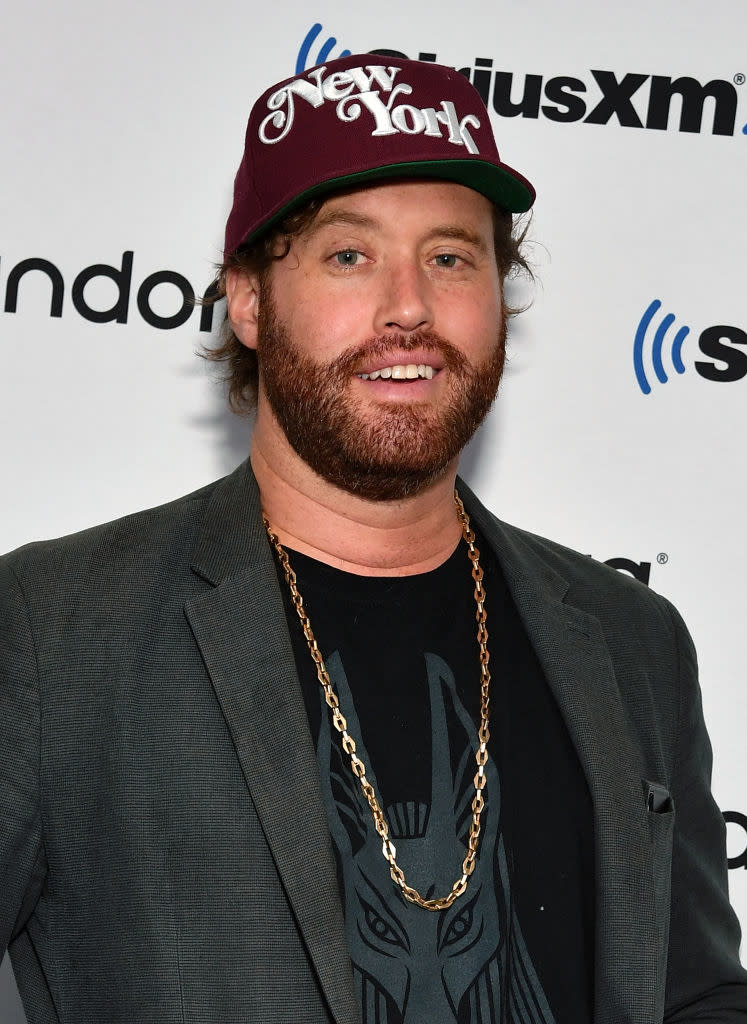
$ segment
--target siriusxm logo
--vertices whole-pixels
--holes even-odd
[[[671,372],[682,375],[687,369],[683,356],[683,345],[691,330],[687,325],[676,326],[676,317],[671,312],[659,317],[662,304],[659,299],[654,299],[643,313],[635,333],[633,345],[633,366],[636,380],[643,395],[651,394],[652,382],[667,383]],[[708,360],[695,360],[693,366],[697,373],[705,379],[716,382],[734,382],[747,376],[747,352],[741,346],[747,347],[747,332],[736,326],[714,325],[702,330],[697,341],[701,355],[707,356]]]
[[[336,53],[331,53],[338,43],[335,37],[329,37],[323,42],[315,58],[311,59],[310,54],[311,48],[322,30],[322,25],[316,22],[309,31],[301,44],[297,58],[295,72],[298,76],[308,68],[322,64],[329,58],[334,59],[345,57],[351,54],[350,49],[343,49]]]
[[[646,347],[648,331],[654,317],[661,307],[661,300],[655,299],[649,306],[641,318],[635,335],[633,354],[634,369],[640,389],[645,394],[650,394],[651,388],[644,364],[644,348]],[[650,346],[650,362],[655,375],[661,384],[669,380],[664,364],[663,354],[665,341],[669,330],[675,320],[674,315],[670,313],[664,316],[656,328]],[[669,353],[674,370],[679,374],[684,373],[686,368],[682,360],[682,345],[690,330],[689,326],[681,326],[668,341]]]
[[[578,122],[662,131],[675,127],[681,132],[733,136],[736,130],[740,88],[746,82],[742,72],[733,75],[732,80],[714,79],[704,83],[691,76],[676,77],[599,69],[551,77],[535,74],[524,74],[494,66],[493,58],[477,57],[472,65],[456,69],[475,85],[486,105],[502,117],[544,118],[561,123]],[[324,61],[349,54],[349,49],[334,52],[338,41],[331,35],[313,52],[316,42],[323,33],[321,23],[315,23],[304,38],[298,53],[295,70],[297,74]],[[408,58],[408,54],[394,49],[377,48],[367,51],[376,55]],[[420,52],[416,58],[422,61],[450,63],[433,52]],[[747,135],[747,124],[741,132]]]

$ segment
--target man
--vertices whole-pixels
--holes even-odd
[[[230,327],[218,357],[228,360],[234,405],[258,399],[250,460],[229,477],[179,501],[73,537],[25,548],[3,559],[0,829],[3,885],[0,923],[30,1022],[400,1021],[634,1022],[747,1019],[747,983],[738,960],[739,929],[727,899],[723,822],[709,792],[710,750],[701,715],[693,647],[675,610],[648,589],[580,555],[501,523],[456,478],[457,458],[492,403],[501,376],[505,337],[504,277],[522,258],[511,236],[511,214],[528,209],[535,195],[527,180],[499,160],[485,107],[468,82],[447,68],[363,55],[332,62],[267,90],[251,114],[227,234],[222,278]]]

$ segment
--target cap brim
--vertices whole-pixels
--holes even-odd
[[[328,179],[305,190],[278,208],[241,242],[241,247],[254,241],[273,228],[284,218],[312,199],[367,182],[400,178],[422,178],[454,182],[475,190],[509,213],[523,213],[530,209],[535,199],[534,189],[520,174],[507,166],[474,159],[460,160],[418,161],[381,166]]]

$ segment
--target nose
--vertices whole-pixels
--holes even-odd
[[[431,284],[425,271],[414,262],[409,260],[398,260],[383,270],[381,278],[381,294],[376,314],[375,330],[379,334],[390,332],[407,333],[432,328],[433,322]]]

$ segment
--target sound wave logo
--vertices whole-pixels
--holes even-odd
[[[310,49],[322,31],[321,23],[315,23],[308,32],[302,43],[298,53],[295,70],[295,74],[301,74],[309,67],[313,67],[325,62],[333,49],[337,44],[337,38],[329,37],[321,46],[315,60],[308,64]],[[351,54],[350,49],[343,49],[337,55],[337,59]]]
[[[654,332],[650,347],[650,363],[656,378],[661,383],[667,383],[668,377],[664,364],[665,345],[671,358],[671,365],[676,373],[681,374],[685,372],[685,366],[682,360],[682,346],[690,330],[688,326],[681,326],[672,337],[667,335],[675,320],[675,315],[670,313],[664,316]],[[652,389],[647,377],[644,365],[644,350],[647,344],[647,335],[653,319],[661,307],[661,300],[655,299],[648,307],[641,318],[635,336],[633,348],[633,363],[638,384],[643,394],[648,395]]]

